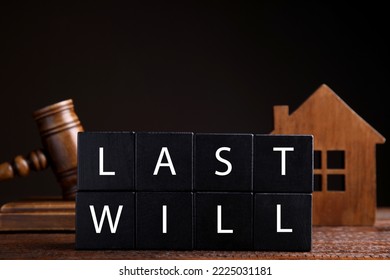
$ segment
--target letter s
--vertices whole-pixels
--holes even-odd
[[[215,155],[218,161],[219,161],[227,165],[227,170],[223,172],[215,171],[215,174],[219,176],[225,176],[229,174],[232,170],[232,165],[228,160],[224,159],[220,156],[221,151],[229,151],[230,153],[231,148],[229,147],[221,147],[216,151]]]

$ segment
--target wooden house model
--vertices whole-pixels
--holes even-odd
[[[274,129],[270,134],[312,134],[314,138],[314,181],[313,204],[313,225],[373,225],[375,221],[376,207],[376,145],[385,143],[385,138],[372,127],[356,113],[337,95],[326,85],[321,85],[299,108],[290,114],[288,106],[274,106]]]

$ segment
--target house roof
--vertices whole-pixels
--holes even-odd
[[[350,107],[329,87],[325,84],[322,84],[304,103],[288,116],[288,121],[301,120],[302,116],[299,112],[312,112],[317,109],[321,109],[321,111],[329,111],[326,113],[331,115],[331,110],[328,108],[324,108],[325,104],[331,104],[336,107],[340,111],[347,111],[351,114],[350,118],[355,122],[355,120],[360,123],[360,127],[363,127],[370,134],[371,134],[375,142],[379,144],[383,144],[385,142],[385,138],[376,130],[370,125],[361,117]],[[321,100],[321,102],[317,101]],[[323,102],[328,101],[330,102]]]

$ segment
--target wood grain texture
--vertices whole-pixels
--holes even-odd
[[[74,250],[76,236],[72,233],[0,233],[0,259],[77,259],[81,260],[100,259],[124,260],[145,259],[152,260],[156,259],[167,260],[183,259],[188,260],[205,260],[220,259],[224,260],[245,259],[315,259],[336,260],[347,259],[390,260],[390,208],[378,209],[377,219],[374,226],[354,227],[323,227],[317,226],[313,228],[313,247],[311,252],[273,252],[251,251],[146,251],[129,250],[79,251]]]
[[[77,134],[84,130],[74,110],[73,99],[68,99],[42,108],[33,112],[33,117],[37,124],[43,146],[43,149],[38,149],[25,156],[18,155],[10,162],[5,162],[0,165],[0,181],[12,179],[17,176],[28,176],[31,170],[36,171],[44,170],[50,164],[59,184],[62,189],[63,199],[68,200],[74,200],[75,198],[77,179]]]
[[[47,159],[44,152],[40,149],[28,153],[30,154],[26,156],[19,155],[15,157],[13,161],[0,164],[0,181],[6,180],[13,179],[16,175],[24,177],[24,176],[28,176],[31,170],[38,171],[46,169],[48,165]]]
[[[320,168],[314,170],[314,174],[320,175],[322,179],[322,190],[313,192],[313,225],[373,225],[375,220],[376,198],[376,145],[385,143],[385,138],[366,122],[326,85],[322,85],[296,110],[290,114],[288,106],[274,106],[274,129],[271,134],[314,134],[314,151],[321,151],[322,159]],[[345,167],[341,169],[328,169],[327,151],[344,151],[345,157]],[[345,191],[332,191],[327,188],[329,175],[342,175],[345,179]]]
[[[0,209],[0,231],[14,231],[12,232],[21,231],[75,231],[75,201],[65,201],[60,198],[52,198],[33,198],[28,200],[12,202],[3,205]]]
[[[33,112],[33,117],[36,122],[44,149],[50,160],[50,165],[62,190],[63,198],[67,200],[74,200],[76,191],[77,179],[77,136],[79,132],[83,132],[84,129],[75,111],[72,98],[42,108]]]

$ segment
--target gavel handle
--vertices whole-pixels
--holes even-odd
[[[43,170],[48,167],[48,160],[42,149],[38,149],[31,152],[26,156],[24,157],[20,155],[16,156],[13,161],[0,164],[0,181],[12,179],[16,177],[16,175],[24,177],[28,175],[31,170],[38,171]]]

